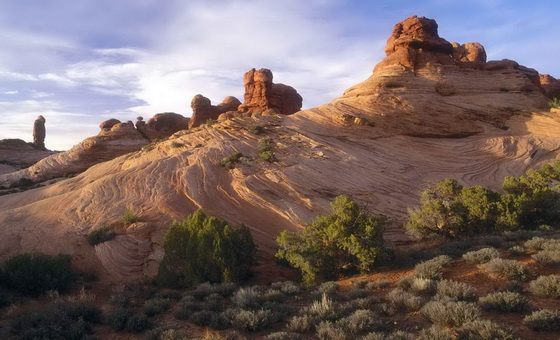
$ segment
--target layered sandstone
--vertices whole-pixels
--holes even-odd
[[[534,81],[534,72],[511,61],[486,62],[482,46],[475,44],[452,44],[439,37],[436,23],[431,19],[412,17],[397,26],[388,41],[386,58],[378,64],[370,78],[346,91],[344,95],[330,103],[290,115],[254,116],[223,120],[212,128],[180,131],[163,141],[92,167],[76,177],[45,187],[5,196],[0,201],[0,248],[3,258],[22,251],[72,252],[78,265],[96,267],[112,278],[123,280],[155,275],[163,253],[163,238],[171,221],[182,218],[200,208],[235,225],[245,224],[249,227],[263,254],[270,255],[275,251],[275,238],[282,230],[298,230],[329,210],[329,204],[337,195],[348,194],[374,213],[386,215],[394,222],[385,231],[386,239],[393,242],[407,240],[402,228],[408,208],[418,203],[418,195],[428,183],[451,177],[466,185],[481,185],[497,189],[505,176],[515,176],[560,156],[560,118],[544,109],[548,100]],[[119,237],[94,248],[86,245],[85,236],[90,230],[105,224],[118,225],[127,206],[140,218],[142,223],[119,229]],[[271,102],[267,95],[268,73],[254,71],[247,84],[246,113],[264,108],[258,103]],[[263,162],[258,155],[259,139],[269,137],[278,162]],[[219,161],[239,151],[245,157],[231,170],[222,168]],[[249,128],[256,124],[264,126],[265,135],[257,135]]]
[[[552,99],[556,98],[560,99],[560,81],[550,75],[546,74],[542,74],[541,76],[540,74],[539,81],[541,86],[548,98]]]
[[[211,100],[200,94],[196,94],[191,101],[191,106],[193,113],[188,124],[189,128],[195,128],[205,123],[209,120],[217,120],[220,115],[229,111],[236,111],[241,103],[238,99],[232,96],[227,97],[219,104],[215,106],[211,104]]]

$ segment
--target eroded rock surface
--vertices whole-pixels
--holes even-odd
[[[168,137],[174,133],[179,131],[188,129],[189,119],[179,114],[171,112],[164,113],[158,113],[148,120],[147,125],[147,135],[151,140],[164,138]]]
[[[238,99],[232,96],[227,97],[219,104],[215,106],[211,104],[211,100],[200,94],[196,94],[191,101],[191,107],[193,111],[193,114],[189,122],[189,128],[195,128],[205,123],[209,120],[217,120],[220,115],[229,111],[236,111],[241,103]]]
[[[560,81],[550,75],[546,74],[541,74],[539,80],[542,88],[547,96],[547,97],[551,99],[556,98],[560,99]]]

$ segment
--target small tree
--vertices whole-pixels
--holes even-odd
[[[320,216],[309,226],[299,233],[287,231],[282,232],[276,240],[280,246],[276,256],[289,262],[292,266],[301,270],[305,283],[311,283],[319,279],[327,279],[334,278],[345,272],[367,272],[371,270],[374,264],[381,256],[383,249],[382,233],[386,220],[382,217],[368,215],[364,208],[355,203],[348,196],[338,196],[331,204],[333,211],[330,215]]]
[[[166,234],[164,242],[165,255],[160,265],[158,275],[158,282],[167,286],[189,287],[204,282],[229,282],[241,280],[247,276],[254,259],[256,248],[248,228],[243,226],[238,230],[232,229],[226,222],[213,217],[208,217],[202,210],[198,210],[180,222],[175,222]]]

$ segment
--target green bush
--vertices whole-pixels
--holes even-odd
[[[227,282],[238,281],[246,278],[255,256],[256,248],[248,228],[244,226],[237,230],[232,229],[226,222],[213,217],[208,217],[202,210],[198,210],[182,221],[174,223],[167,233],[164,242],[165,255],[160,265],[157,280],[161,285],[187,287],[204,282]]]
[[[464,259],[468,262],[476,264],[480,264],[488,262],[491,260],[500,256],[500,253],[494,248],[485,248],[475,251],[468,252],[463,255],[463,259]]]
[[[520,293],[505,291],[507,292],[498,292],[489,294],[484,297],[480,298],[479,302],[482,308],[486,310],[490,310],[502,312],[522,312],[527,311],[529,307],[528,300],[524,297],[519,294]]]
[[[441,326],[452,327],[459,327],[465,323],[465,322],[474,321],[480,318],[480,311],[476,304],[462,301],[442,300],[436,300],[427,303],[421,310],[421,313],[433,323]]]
[[[271,163],[274,162],[278,161],[273,150],[273,147],[272,140],[268,138],[264,138],[260,140],[259,139],[258,148],[258,153],[261,159]]]
[[[224,157],[220,163],[219,163],[221,167],[223,167],[227,169],[234,169],[236,164],[236,163],[240,162],[240,161],[243,156],[243,154],[239,152],[237,152],[227,157]]]
[[[502,185],[504,193],[497,193],[479,186],[469,187],[463,187],[455,180],[448,178],[427,188],[422,194],[420,198],[421,207],[411,211],[409,221],[406,227],[411,233],[421,237],[440,236],[451,239],[463,236],[470,236],[480,233],[488,233],[496,231],[513,231],[521,228],[536,229],[543,225],[557,226],[560,219],[560,192],[553,182],[560,178],[560,161],[556,161],[550,165],[546,165],[537,170],[528,170],[524,176],[516,177],[506,177]]]
[[[385,224],[385,218],[370,215],[361,207],[346,196],[339,196],[331,205],[333,210],[332,214],[325,216],[320,216],[309,226],[298,233],[283,231],[277,239],[279,249],[276,256],[289,262],[292,266],[301,270],[305,282],[309,283],[319,280],[335,278],[344,273],[361,272],[368,272],[372,270],[374,264],[381,258],[383,251],[382,229]]]
[[[560,330],[560,311],[556,310],[542,309],[532,313],[524,318],[523,323],[528,327],[536,331],[556,331]]]
[[[530,286],[530,290],[533,294],[546,297],[560,299],[560,275],[549,275],[547,276],[540,276],[535,280],[531,281],[529,285]]]
[[[39,254],[24,253],[15,256],[4,263],[4,271],[7,283],[10,288],[25,295],[36,296],[50,290],[66,291],[73,283],[76,277],[71,265],[72,256],[65,254],[61,254],[54,256]]]
[[[463,324],[462,327],[457,330],[457,340],[512,340],[519,339],[508,329],[502,329],[496,324],[488,320],[477,320],[475,321],[470,321]]]
[[[554,98],[549,102],[548,103],[548,107],[551,108],[560,108],[560,100],[558,98]]]
[[[131,209],[127,207],[124,212],[122,216],[122,220],[125,226],[128,226],[139,221],[139,217],[134,214]]]
[[[490,273],[502,278],[510,280],[522,280],[526,279],[529,273],[527,266],[517,261],[513,260],[508,260],[496,258],[487,263],[480,265],[480,267]]]
[[[258,135],[262,134],[265,132],[265,128],[261,125],[257,124],[250,124],[247,129],[251,132]]]
[[[102,226],[102,227],[92,230],[87,236],[87,240],[90,245],[94,246],[101,243],[106,242],[113,239],[117,234],[113,228],[109,226]]]

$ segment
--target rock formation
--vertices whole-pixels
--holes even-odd
[[[56,153],[56,152],[45,150],[38,150],[33,143],[27,143],[20,139],[4,139],[0,141],[0,175],[16,171],[28,167],[44,158]]]
[[[0,175],[0,185],[8,186],[16,182],[21,178],[26,178],[36,182],[59,177],[69,174],[75,174],[83,171],[96,164],[113,159],[121,155],[138,150],[149,142],[136,131],[133,124],[121,123],[117,123],[109,129],[103,128],[97,136],[88,138],[72,148],[68,151],[52,154],[48,157],[44,157],[34,164],[25,169]]]
[[[245,90],[244,99],[244,103],[240,105],[238,110],[243,113],[254,114],[260,114],[268,110],[273,110],[280,114],[289,115],[301,110],[302,103],[303,99],[294,88],[283,84],[273,84],[273,75],[271,71],[267,69],[262,69],[258,70],[252,69],[244,74],[244,84]]]
[[[189,118],[183,116],[176,113],[170,112],[155,114],[147,123],[147,134],[150,140],[159,139],[168,137],[174,133],[178,131],[184,130],[188,129]]]
[[[547,74],[542,74],[539,79],[541,86],[547,97],[551,99],[556,98],[560,99],[560,81],[553,77]]]
[[[2,197],[0,201],[0,260],[22,251],[61,252],[74,254],[76,265],[96,267],[114,279],[131,280],[155,275],[162,256],[164,235],[171,221],[182,218],[200,208],[235,225],[245,224],[250,228],[263,257],[275,253],[275,237],[283,230],[298,230],[329,210],[329,203],[338,195],[347,193],[373,213],[385,215],[393,221],[384,234],[387,241],[398,242],[408,239],[402,228],[409,208],[418,204],[419,194],[428,183],[450,177],[465,185],[482,185],[497,190],[505,176],[515,176],[560,156],[560,118],[546,109],[547,99],[532,79],[533,72],[511,61],[484,62],[484,48],[475,44],[452,44],[439,37],[435,20],[412,17],[397,26],[388,43],[388,56],[377,65],[373,75],[330,103],[289,115],[264,116],[250,113],[265,109],[272,110],[269,72],[251,71],[247,77],[246,119],[224,120],[210,129],[194,129],[173,134],[168,139],[92,167],[78,176],[41,188]],[[142,221],[121,231],[118,237],[95,247],[85,245],[84,239],[89,231],[102,225],[119,223],[125,207],[131,207]],[[263,136],[250,131],[254,123],[265,127],[266,138],[271,138],[277,162],[269,164],[258,157],[258,143]],[[224,169],[219,164],[222,158],[241,152],[249,161],[237,163],[235,169]],[[31,167],[27,175],[42,171],[38,165],[58,159],[52,156]],[[147,142],[133,129],[139,144]]]
[[[219,104],[215,106],[211,105],[211,100],[200,94],[196,94],[191,101],[191,106],[193,113],[189,123],[189,128],[194,128],[199,126],[209,120],[217,120],[220,115],[229,111],[236,111],[241,103],[238,99],[232,96],[227,97]]]
[[[105,121],[104,121],[99,125],[100,129],[105,130],[109,130],[114,126],[121,123],[121,121],[117,119],[113,118],[112,118]]]
[[[146,122],[143,121],[143,117],[139,116],[138,115],[135,125],[136,129],[144,138],[149,139],[147,133],[147,129]]]
[[[41,115],[39,115],[35,121],[34,123],[33,130],[33,145],[39,150],[47,150],[45,146],[44,142],[46,135],[45,122],[46,122],[45,118]]]

